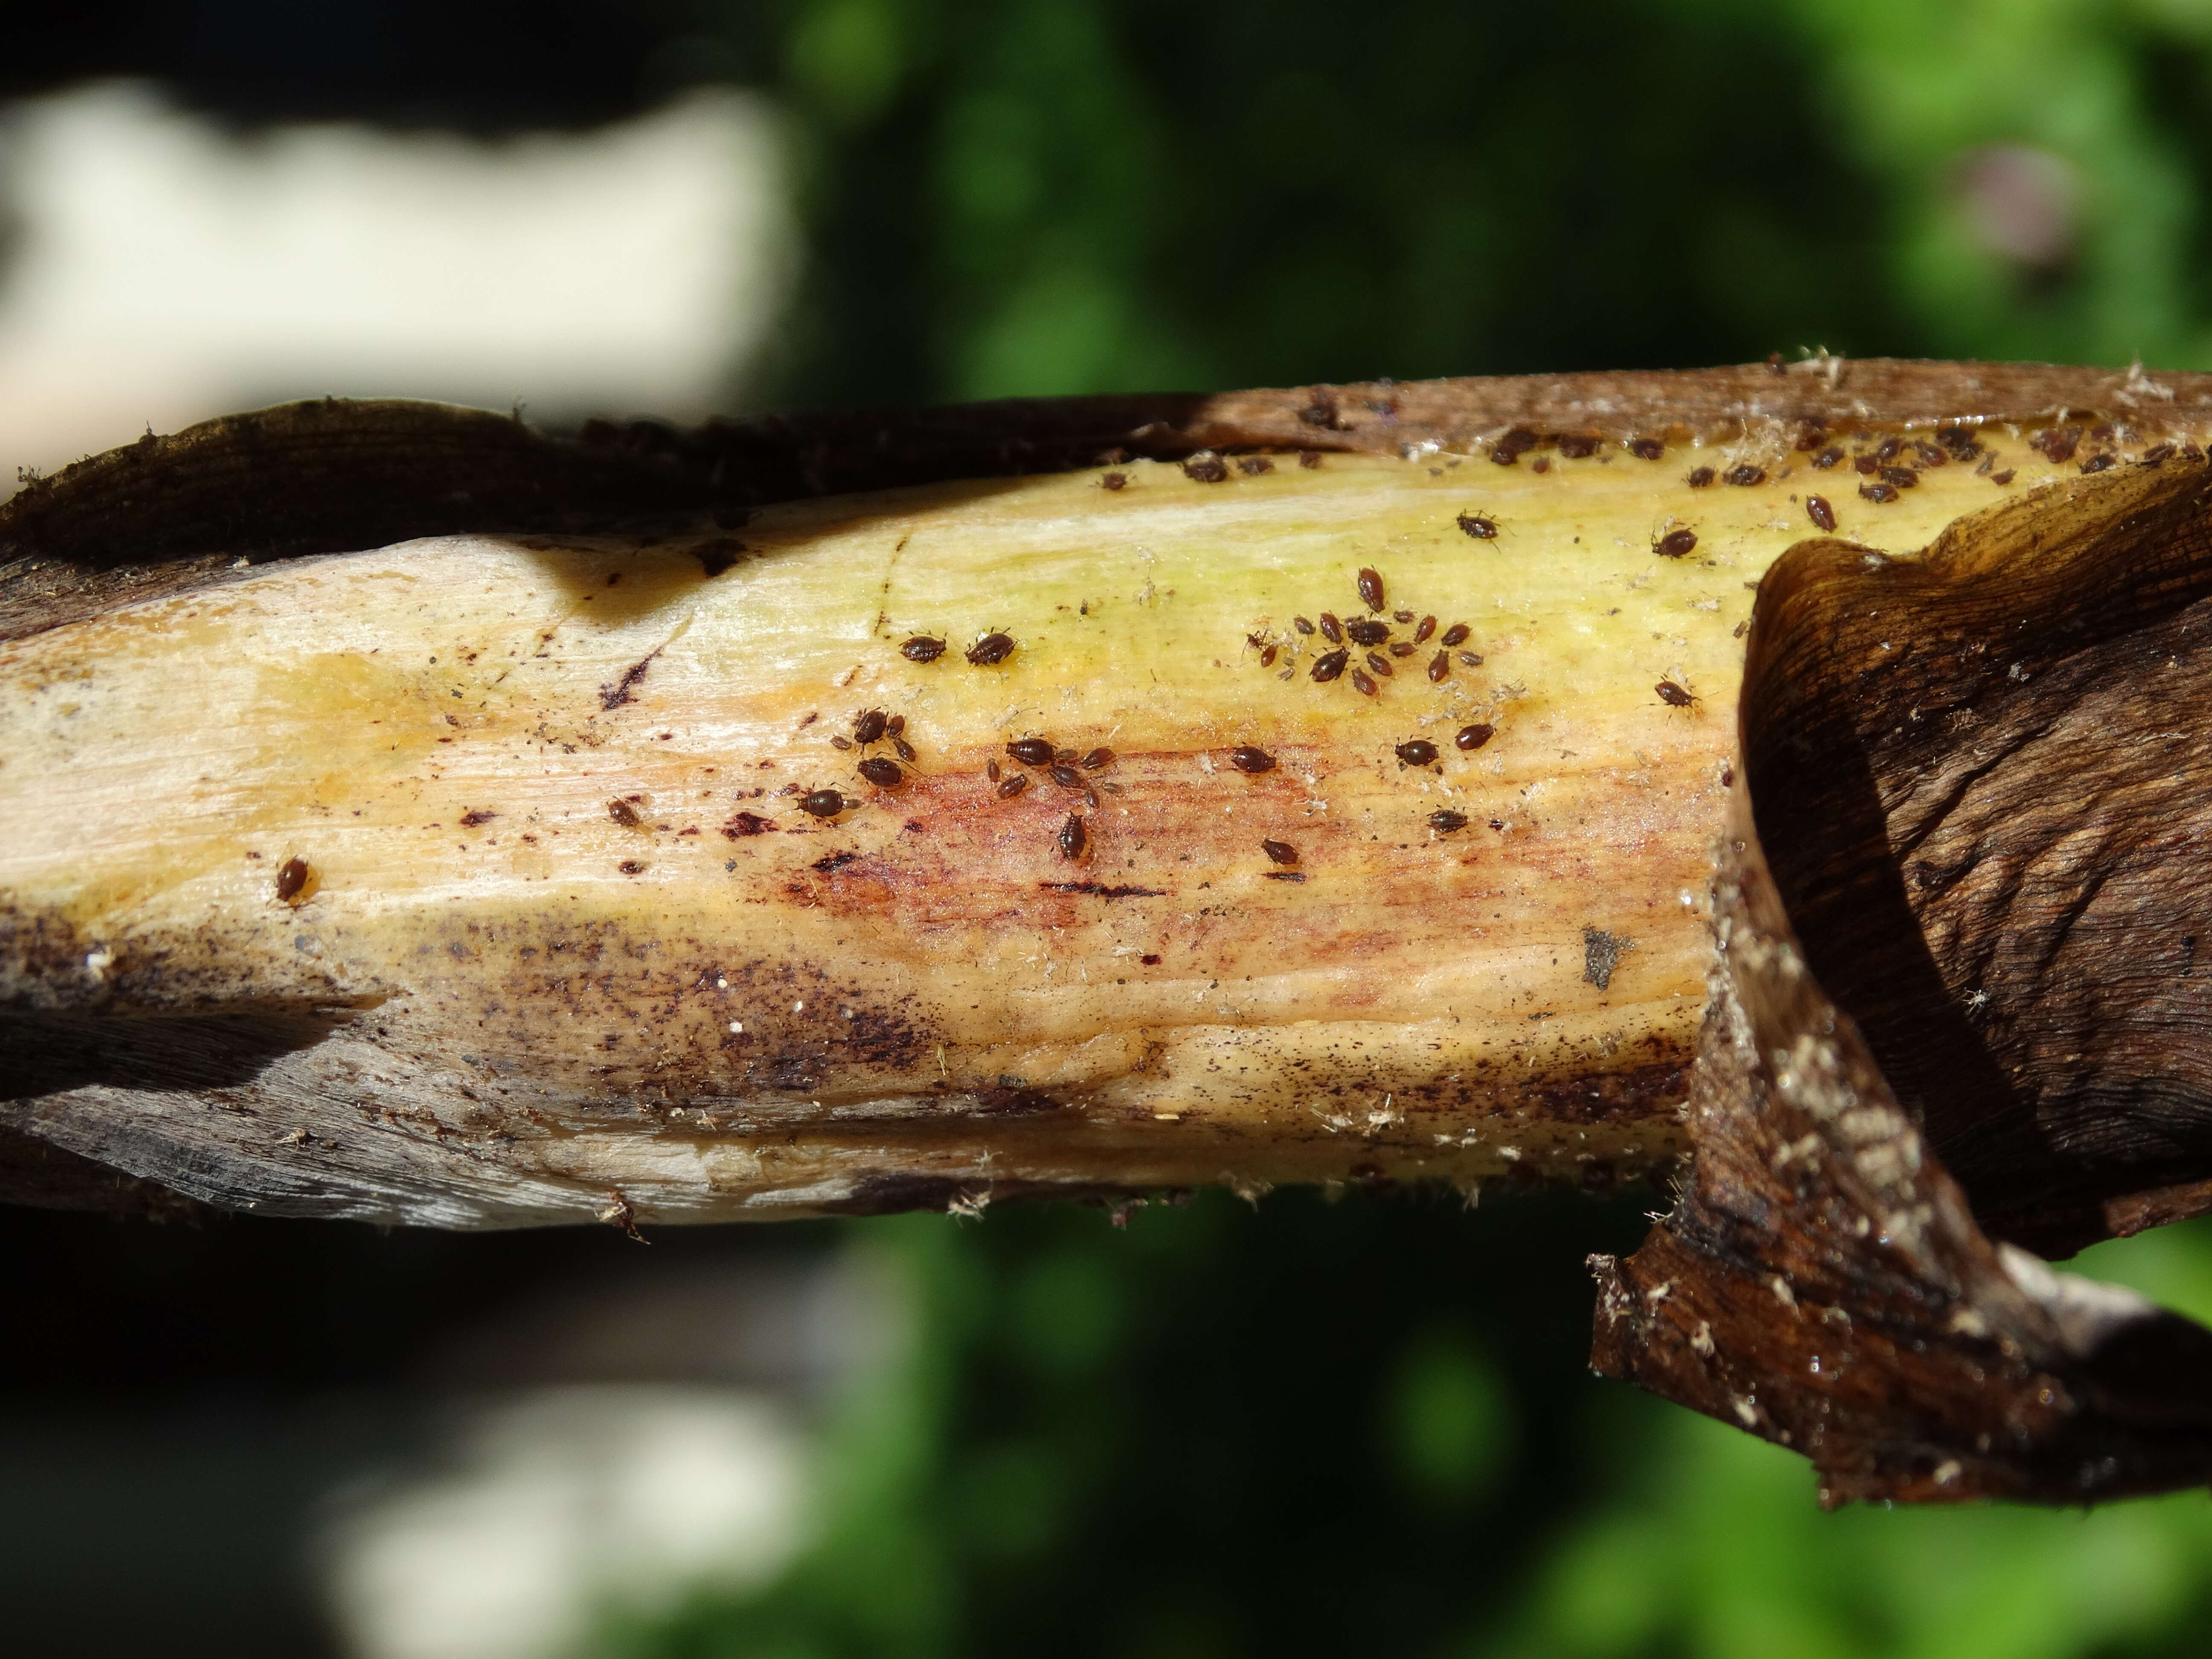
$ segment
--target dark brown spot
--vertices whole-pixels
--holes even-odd
[[[1119,471],[1110,471],[1104,473],[1100,479],[1101,487],[1109,491],[1117,491],[1126,487],[1128,482],[1127,475]]]
[[[618,866],[619,872],[626,875],[634,876],[642,873],[647,866],[644,862],[634,860],[622,861]]]
[[[1020,794],[1028,786],[1030,780],[1026,774],[1016,774],[1006,779],[999,784],[996,793],[1001,799],[1010,799]]]
[[[1382,644],[1389,638],[1391,631],[1389,624],[1380,621],[1356,620],[1344,624],[1345,634],[1352,643],[1362,647],[1370,647]]]
[[[1463,623],[1455,623],[1444,632],[1439,644],[1448,648],[1455,647],[1464,643],[1470,635],[1471,630],[1468,625]]]
[[[1858,493],[1863,498],[1877,504],[1891,503],[1900,499],[1900,492],[1888,483],[1873,483],[1859,486]]]
[[[1427,676],[1432,683],[1442,683],[1449,674],[1449,653],[1440,649],[1435,654],[1426,668]]]
[[[1225,480],[1229,475],[1227,465],[1220,455],[1210,450],[1202,450],[1194,454],[1182,463],[1182,469],[1187,477],[1194,481],[1206,483],[1215,483]]]
[[[1111,765],[1116,757],[1111,748],[1097,747],[1083,755],[1078,764],[1089,770],[1098,770]]]
[[[1480,749],[1488,743],[1494,735],[1494,726],[1486,723],[1474,723],[1462,727],[1455,733],[1454,740],[1455,746],[1462,751],[1473,751]]]
[[[651,664],[659,653],[656,650],[628,669],[618,681],[611,686],[604,685],[599,688],[599,696],[604,710],[609,711],[634,701],[634,690],[646,678]]]
[[[618,824],[626,828],[637,828],[641,821],[641,815],[629,801],[620,799],[608,801],[606,809],[611,818]]]
[[[1006,746],[1006,753],[1023,765],[1036,767],[1047,766],[1052,763],[1055,751],[1054,743],[1047,737],[1036,736],[1009,742]]]
[[[1748,487],[1763,483],[1767,477],[1764,468],[1746,462],[1731,468],[1723,476],[1723,481],[1730,486]]]
[[[1303,872],[1292,871],[1273,871],[1262,872],[1266,879],[1302,884],[1306,880],[1306,877]]]
[[[854,741],[864,745],[879,741],[885,734],[889,726],[889,718],[882,710],[870,709],[862,712],[856,717],[853,731]]]
[[[1370,612],[1379,613],[1384,609],[1385,597],[1384,583],[1378,572],[1371,568],[1362,568],[1358,574],[1356,585],[1361,600]]]
[[[1324,611],[1320,617],[1320,628],[1322,636],[1332,645],[1340,645],[1344,639],[1343,627],[1335,614]]]
[[[1808,495],[1805,502],[1808,517],[1823,532],[1833,532],[1837,526],[1837,521],[1832,507],[1824,497],[1817,495]]]
[[[1709,466],[1699,466],[1686,476],[1685,483],[1692,489],[1700,489],[1709,487],[1714,481],[1716,475],[1715,470]]]
[[[902,653],[907,659],[919,664],[932,664],[942,655],[946,647],[946,642],[942,639],[926,636],[915,636],[906,641],[901,647]]]
[[[1698,543],[1697,532],[1686,528],[1672,531],[1654,543],[1653,550],[1659,556],[1680,559],[1694,550]]]
[[[759,816],[749,811],[740,811],[722,827],[722,835],[730,839],[749,838],[776,829],[772,820]]]
[[[1695,700],[1692,694],[1674,682],[1663,679],[1655,685],[1655,691],[1662,702],[1670,707],[1688,708]]]
[[[1650,437],[1640,437],[1629,441],[1626,447],[1629,453],[1636,458],[1648,461],[1656,461],[1663,458],[1666,447],[1660,439]]]
[[[1256,745],[1245,744],[1232,748],[1228,755],[1231,763],[1239,771],[1254,775],[1263,774],[1273,769],[1276,763],[1274,757]]]
[[[1087,831],[1085,819],[1079,815],[1072,813],[1067,817],[1058,834],[1059,847],[1063,858],[1072,861],[1081,860],[1087,846]]]
[[[744,543],[731,538],[717,538],[696,544],[691,550],[701,564],[704,576],[710,580],[723,574],[735,563],[739,554],[745,550]]]
[[[836,817],[846,810],[848,804],[842,794],[834,787],[810,791],[799,800],[799,809],[813,817],[824,819]]]
[[[889,789],[899,787],[906,781],[905,774],[896,762],[884,757],[872,757],[860,762],[857,769],[862,778],[876,787]]]
[[[1241,459],[1237,463],[1238,471],[1248,476],[1259,476],[1271,472],[1273,469],[1273,463],[1269,458],[1263,456],[1250,456]]]
[[[1312,622],[1302,616],[1293,617],[1293,625],[1301,635],[1311,635],[1316,630]]]
[[[1371,652],[1366,653],[1365,660],[1370,669],[1387,678],[1395,676],[1395,671],[1388,660],[1377,653]]]
[[[1429,615],[1422,617],[1415,630],[1414,641],[1417,645],[1426,641],[1435,632],[1437,622],[1436,616]]]
[[[1340,648],[1328,653],[1316,659],[1310,671],[1310,678],[1316,682],[1324,683],[1334,681],[1342,675],[1347,665],[1349,655],[1348,650]]]
[[[280,902],[293,903],[302,899],[306,894],[313,872],[307,861],[297,856],[286,860],[277,870],[275,879],[275,895]]]
[[[1844,452],[1838,447],[1831,446],[1811,457],[1811,465],[1824,470],[1832,469],[1844,459]]]
[[[1378,689],[1376,682],[1360,669],[1352,669],[1350,677],[1354,687],[1363,694],[1370,697],[1376,696]]]
[[[1003,662],[1015,650],[1015,642],[1010,636],[1001,632],[994,632],[984,636],[968,649],[965,654],[971,665],[989,666]]]
[[[1601,990],[1608,990],[1611,979],[1622,957],[1635,948],[1633,940],[1624,935],[1616,935],[1597,928],[1585,927],[1583,932],[1585,951],[1584,980]]]
[[[461,816],[459,822],[463,828],[475,828],[495,819],[499,816],[496,811],[483,809],[471,809]]]
[[[1458,527],[1468,536],[1479,539],[1494,539],[1498,532],[1498,526],[1492,519],[1482,515],[1463,513],[1457,516]]]
[[[1469,821],[1466,815],[1449,809],[1440,809],[1428,815],[1427,823],[1431,828],[1439,833],[1447,834],[1455,832],[1464,828]]]
[[[1140,964],[1146,966],[1156,966],[1161,964],[1162,957],[1158,954],[1146,953],[1140,956]]]
[[[830,874],[859,860],[859,854],[850,851],[842,851],[826,856],[812,862],[811,867],[821,874]]]
[[[1296,848],[1287,842],[1265,838],[1261,844],[1263,851],[1271,861],[1280,866],[1296,866],[1299,861],[1299,855]]]
[[[1092,880],[1071,882],[1045,882],[1038,884],[1046,890],[1099,896],[1109,899],[1135,897],[1165,896],[1165,891],[1136,885],[1109,885]],[[1148,958],[1151,963],[1157,963],[1158,957]]]
[[[1395,751],[1398,758],[1407,765],[1419,767],[1432,764],[1437,758],[1438,751],[1434,744],[1424,739],[1416,738],[1396,744]]]
[[[2063,464],[2072,458],[2083,434],[2081,428],[2069,426],[2045,430],[2028,440],[2030,446],[2042,453],[2054,464]]]

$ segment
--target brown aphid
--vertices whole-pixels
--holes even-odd
[[[643,862],[633,860],[621,862],[618,866],[619,872],[626,875],[634,876],[642,873],[647,867]]]
[[[307,861],[296,856],[287,860],[279,868],[275,877],[275,895],[278,901],[289,904],[302,902],[307,895],[313,872]]]
[[[1562,457],[1571,459],[1583,459],[1594,454],[1599,447],[1601,441],[1595,434],[1559,434],[1556,439],[1557,447]]]
[[[749,838],[775,830],[773,821],[748,811],[741,811],[732,817],[722,828],[721,833],[728,839]]]
[[[1396,744],[1395,751],[1398,758],[1406,764],[1417,767],[1432,764],[1437,758],[1438,751],[1435,744],[1425,739],[1415,738]]]
[[[1830,446],[1811,457],[1811,465],[1824,470],[1832,469],[1844,459],[1844,451],[1839,447]]]
[[[1349,655],[1348,650],[1340,648],[1325,653],[1315,660],[1310,671],[1310,678],[1317,683],[1333,682],[1342,675],[1347,665]]]
[[[897,763],[886,757],[872,757],[860,761],[858,769],[860,775],[868,782],[877,787],[888,789],[900,787],[906,781],[905,773]]]
[[[1833,532],[1837,527],[1837,520],[1831,504],[1822,495],[1812,495],[1807,497],[1805,504],[1808,516],[1817,527],[1826,532]]]
[[[1238,471],[1248,476],[1259,476],[1272,472],[1274,463],[1269,458],[1263,456],[1250,456],[1241,459],[1237,463]]]
[[[1109,491],[1118,491],[1126,487],[1129,481],[1126,474],[1118,471],[1110,471],[1104,473],[1100,479],[1101,487]]]
[[[1860,485],[1858,493],[1863,498],[1877,504],[1886,504],[1900,500],[1900,491],[1887,483]]]
[[[1657,461],[1663,458],[1666,447],[1660,439],[1650,437],[1639,437],[1629,441],[1626,446],[1627,452],[1638,459],[1648,461]]]
[[[965,653],[968,662],[978,666],[991,666],[1004,661],[1015,650],[1015,641],[1004,632],[993,632],[976,641]]]
[[[1079,760],[1078,752],[1070,748],[1057,748],[1054,752],[1053,758],[1054,762],[1062,766],[1073,765]]]
[[[1449,809],[1440,809],[1428,815],[1427,823],[1431,829],[1441,834],[1453,833],[1466,827],[1469,820],[1466,815]]]
[[[1111,765],[1116,758],[1115,753],[1110,748],[1097,747],[1085,754],[1078,763],[1086,770],[1097,770]]]
[[[2063,464],[2073,457],[2083,434],[2082,428],[2069,426],[2047,430],[2035,434],[2028,440],[2030,447],[2041,452],[2055,465]]]
[[[1425,643],[1435,632],[1438,618],[1432,615],[1428,615],[1422,617],[1416,628],[1413,637],[1415,644]]]
[[[1433,683],[1441,683],[1449,676],[1449,653],[1440,649],[1435,654],[1426,668],[1427,678]]]
[[[1875,451],[1878,462],[1886,465],[1893,461],[1902,450],[1904,440],[1899,436],[1891,435],[1882,440]]]
[[[901,647],[902,653],[908,659],[918,664],[934,663],[946,649],[946,641],[942,639],[926,636],[915,636],[906,641]]]
[[[1402,625],[1413,623],[1415,619],[1415,613],[1408,610],[1400,610],[1391,613],[1393,621]]]
[[[2015,476],[2014,469],[2008,468],[1990,474],[1991,481],[1995,485],[2002,486],[2008,485]]]
[[[1488,743],[1494,735],[1495,727],[1488,723],[1474,723],[1462,727],[1455,734],[1455,745],[1462,751],[1470,752],[1480,749]]]
[[[1442,646],[1448,648],[1455,647],[1464,643],[1470,635],[1471,630],[1468,625],[1463,623],[1455,623],[1446,630],[1439,641]]]
[[[863,710],[856,718],[853,730],[853,738],[856,743],[865,745],[872,744],[882,739],[889,728],[889,717],[880,709]]]
[[[1917,472],[1908,467],[1888,466],[1881,469],[1880,477],[1883,483],[1902,489],[1915,488],[1919,481]]]
[[[1655,685],[1655,691],[1662,702],[1672,708],[1688,708],[1697,700],[1694,695],[1679,684],[1668,679],[1662,679]]]
[[[1058,833],[1058,842],[1062,857],[1070,861],[1080,860],[1087,847],[1087,830],[1085,819],[1079,815],[1070,813]]]
[[[1745,462],[1731,468],[1723,476],[1723,482],[1731,486],[1742,487],[1754,486],[1765,482],[1766,475],[1765,468]]]
[[[1395,672],[1387,659],[1375,652],[1366,653],[1365,660],[1369,666],[1376,672],[1385,677],[1394,677]]]
[[[855,746],[851,740],[838,735],[833,735],[830,739],[831,745],[841,751],[849,751]]]
[[[1087,781],[1073,766],[1063,763],[1052,766],[1048,772],[1048,775],[1054,784],[1063,788],[1090,793],[1090,787]]]
[[[1697,532],[1683,527],[1669,532],[1654,543],[1652,550],[1661,557],[1679,558],[1686,556],[1698,544]]]
[[[903,714],[891,714],[887,719],[885,727],[886,732],[894,736],[902,733],[905,728],[906,721]]]
[[[626,828],[637,828],[642,821],[641,816],[633,805],[626,800],[617,798],[608,802],[606,810],[611,818],[617,824]]]
[[[1187,477],[1195,482],[1214,483],[1224,481],[1229,475],[1227,464],[1219,454],[1210,450],[1200,450],[1182,463],[1182,469]]]
[[[1484,515],[1462,513],[1457,515],[1456,521],[1460,529],[1469,537],[1477,539],[1492,539],[1496,538],[1499,530],[1494,520]]]
[[[1462,651],[1457,653],[1457,659],[1463,665],[1469,667],[1478,667],[1483,665],[1484,658],[1479,653]]]
[[[912,763],[916,758],[916,752],[912,745],[901,736],[893,736],[890,740],[895,751],[901,760]]]
[[[1027,789],[1030,781],[1027,774],[1016,774],[1000,782],[996,793],[1000,799],[1012,799]]]
[[[1333,613],[1324,611],[1320,617],[1320,629],[1322,635],[1331,645],[1340,645],[1344,639],[1343,627],[1338,617]]]
[[[1385,595],[1383,580],[1377,571],[1371,568],[1362,568],[1358,574],[1356,584],[1360,599],[1369,611],[1380,614],[1384,608]]]
[[[2095,473],[2108,469],[2116,464],[2115,458],[2108,453],[2100,453],[2089,457],[2080,463],[2079,471],[2085,474]]]
[[[1050,738],[1040,736],[1012,741],[1006,745],[1006,752],[1018,762],[1026,766],[1041,767],[1052,764],[1055,752],[1054,746]]]
[[[1261,844],[1263,851],[1271,861],[1280,866],[1296,866],[1299,861],[1299,854],[1296,848],[1289,843],[1272,839],[1263,839]]]
[[[1279,647],[1270,644],[1262,650],[1259,664],[1263,669],[1272,668],[1279,656]]]
[[[1716,478],[1715,469],[1710,466],[1701,466],[1692,470],[1686,477],[1685,482],[1691,489],[1702,489],[1711,486]]]
[[[2169,442],[2163,442],[2145,449],[2140,458],[2140,465],[2155,468],[2172,458],[2175,453],[2175,446]]]
[[[1237,769],[1248,775],[1257,775],[1273,769],[1276,764],[1274,757],[1266,750],[1255,745],[1245,744],[1233,747],[1229,753],[1230,763]]]
[[[1869,452],[1856,455],[1853,459],[1854,470],[1863,475],[1871,476],[1882,464],[1881,458],[1877,453]]]
[[[826,819],[836,817],[847,809],[848,802],[841,792],[833,787],[812,790],[802,797],[798,803],[800,810],[815,817]]]
[[[1360,670],[1353,669],[1351,672],[1351,678],[1353,684],[1362,694],[1371,697],[1376,695],[1378,688],[1375,680]]]
[[[1344,624],[1345,634],[1352,643],[1362,647],[1371,647],[1383,643],[1389,636],[1391,629],[1389,624],[1379,621],[1357,619]]]
[[[987,781],[996,784],[1001,778],[1001,769],[995,759],[987,761],[985,770]]]
[[[1411,656],[1419,647],[1412,641],[1400,641],[1391,644],[1389,648],[1391,656],[1401,659]]]
[[[1293,625],[1301,635],[1310,635],[1316,632],[1315,624],[1304,617],[1299,616],[1293,617]]]
[[[1298,464],[1301,468],[1306,470],[1316,470],[1322,465],[1322,456],[1320,452],[1308,449],[1299,451],[1298,457]]]

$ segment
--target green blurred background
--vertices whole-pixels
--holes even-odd
[[[762,88],[781,110],[804,238],[796,301],[743,400],[822,404],[1725,362],[1804,349],[2212,368],[2212,4],[2195,0],[1587,0],[1571,6],[1236,0],[794,0],[766,5],[334,6],[320,35],[268,4],[142,9],[146,58],[114,64],[52,18],[32,26],[28,57],[153,73],[237,122],[326,116],[469,129],[608,120],[699,80]],[[741,1593],[702,1586],[672,1611],[605,1605],[592,1648],[622,1659],[1058,1654],[1224,1659],[1352,1651],[1424,1656],[2112,1656],[2201,1652],[2212,1607],[2212,1508],[2201,1494],[2080,1513],[1819,1511],[1800,1461],[1588,1374],[1589,1250],[1632,1249],[1663,1194],[1619,1201],[1352,1192],[1156,1202],[1117,1227],[1089,1208],[915,1217],[795,1231],[791,1248],[874,1258],[914,1310],[896,1359],[849,1384],[825,1419],[819,1531],[774,1583]],[[2092,1251],[2081,1267],[2212,1317],[2212,1233],[2199,1225]],[[270,64],[246,49],[299,36],[309,44]]]

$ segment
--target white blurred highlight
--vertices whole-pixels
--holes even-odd
[[[13,106],[3,126],[15,255],[0,276],[0,465],[51,470],[79,456],[234,409],[322,394],[421,396],[502,409],[521,401],[537,418],[642,412],[692,420],[720,405],[779,313],[794,246],[773,118],[759,100],[732,92],[698,92],[641,119],[591,132],[485,142],[335,125],[285,127],[237,137],[170,106],[149,88],[110,83]]]

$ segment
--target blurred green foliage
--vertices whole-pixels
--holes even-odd
[[[729,26],[768,34],[791,135],[811,260],[773,389],[796,403],[877,402],[1741,361],[1796,349],[2212,367],[2212,0],[1586,0],[1578,7],[1260,0],[799,0]],[[1799,1459],[1589,1375],[1587,1250],[1632,1249],[1645,1224],[1636,1206],[1522,1199],[1469,1213],[1441,1200],[1284,1194],[1250,1212],[1224,1195],[1139,1213],[1125,1232],[1079,1209],[856,1225],[850,1248],[885,1256],[911,1286],[915,1335],[899,1364],[859,1384],[826,1432],[823,1530],[781,1582],[743,1598],[706,1589],[671,1617],[609,1613],[602,1650],[623,1659],[1066,1655],[1792,1656],[2128,1656],[2193,1652],[2212,1605],[2212,1508],[2200,1494],[2076,1515],[1999,1510],[1820,1514]],[[2212,1319],[2212,1231],[2197,1224],[2089,1252],[2081,1267]]]

